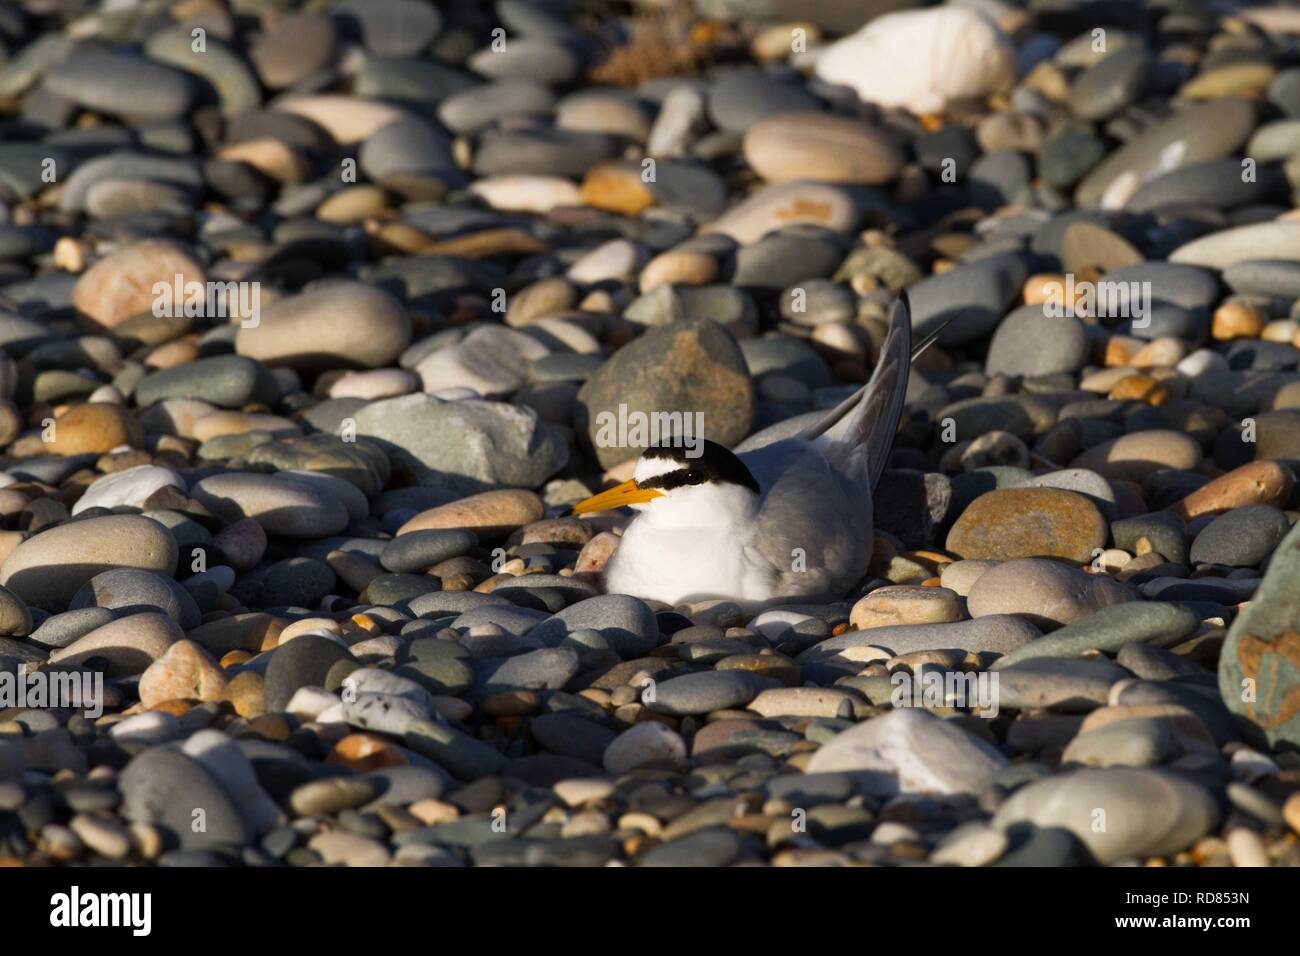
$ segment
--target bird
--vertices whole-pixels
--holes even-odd
[[[903,409],[911,361],[935,340],[942,327],[912,351],[910,309],[905,292],[895,303],[876,367],[868,382],[838,406],[797,430],[773,426],[779,436],[765,443],[751,438],[736,452],[710,440],[684,445],[673,440],[648,448],[636,462],[631,479],[574,505],[568,512],[576,516],[627,506],[636,512],[605,568],[605,590],[676,606],[720,598],[754,610],[779,604],[830,602],[844,597],[866,574],[873,543],[872,493],[886,465]]]

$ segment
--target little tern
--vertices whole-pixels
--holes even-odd
[[[873,545],[872,492],[886,465],[903,408],[911,360],[935,339],[936,332],[911,354],[911,323],[906,296],[896,302],[871,380],[841,404],[796,433],[738,454],[708,440],[691,456],[671,443],[647,449],[638,459],[631,479],[575,505],[570,513],[579,515],[627,506],[637,511],[605,569],[605,589],[674,605],[709,599],[728,599],[751,609],[784,602],[823,602],[841,598],[865,576]]]

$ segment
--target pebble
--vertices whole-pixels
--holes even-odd
[[[1127,645],[1139,642],[1163,647],[1178,643],[1196,631],[1200,623],[1198,616],[1184,605],[1156,602],[1129,602],[1100,609],[1002,657],[993,666],[995,670],[1024,660],[1040,657],[1062,658],[1083,656],[1089,649],[1118,653]]]
[[[1167,856],[1189,847],[1218,823],[1219,811],[1210,794],[1194,783],[1167,771],[1131,768],[1083,769],[1032,783],[1011,795],[994,816],[993,825],[1004,830],[1017,823],[1027,822],[1039,827],[1061,827],[1073,833],[1099,863],[1106,865],[1123,859]]]
[[[1300,739],[1300,720],[1285,709],[1285,676],[1294,664],[1294,654],[1287,642],[1297,610],[1295,591],[1288,583],[1297,571],[1296,543],[1300,541],[1300,530],[1293,526],[1274,553],[1261,583],[1243,612],[1232,623],[1220,653],[1219,682],[1223,701],[1230,711],[1251,723],[1248,740],[1293,743]],[[1256,682],[1254,699],[1244,692],[1248,680]]]
[[[142,508],[153,494],[165,488],[178,488],[183,494],[187,489],[185,481],[175,470],[151,465],[140,465],[124,470],[110,473],[96,479],[71,508],[73,516],[92,508],[114,509],[124,506]]]
[[[740,671],[713,671],[685,675],[667,680],[656,685],[654,699],[649,705],[652,710],[674,716],[684,716],[694,714],[706,714],[713,711],[742,708],[765,690],[779,686],[775,679],[758,674]]]
[[[165,121],[177,119],[187,111],[193,96],[193,88],[179,71],[144,58],[87,44],[45,73],[44,84],[50,92],[87,109],[141,121]]]
[[[82,586],[97,574],[117,568],[138,568],[173,575],[178,557],[176,541],[163,526],[147,518],[130,515],[116,515],[88,519],[51,528],[22,542],[0,563],[0,584],[21,597],[27,604],[48,609],[63,609]]]
[[[75,593],[68,610],[77,610],[92,606],[106,607],[122,616],[137,611],[163,611],[184,629],[192,628],[200,624],[200,611],[190,594],[184,587],[156,572],[143,570],[120,568],[98,574]]]
[[[855,603],[850,613],[850,625],[858,630],[892,625],[943,624],[962,620],[962,608],[957,594],[945,588],[930,588],[898,585],[880,588]]]
[[[1280,506],[1288,502],[1296,477],[1287,469],[1275,461],[1258,461],[1243,465],[1205,484],[1171,507],[1174,514],[1187,521],[1200,516],[1257,504]]]
[[[980,496],[965,509],[948,534],[946,549],[964,559],[1008,561],[1023,558],[1053,557],[1076,562],[1089,561],[1106,544],[1108,536],[1107,522],[1095,504],[1081,494],[1056,488],[1008,488],[990,491]]]
[[[500,486],[533,487],[540,485],[568,462],[568,452],[559,433],[542,423],[529,409],[499,403],[468,400],[445,403],[423,393],[373,402],[355,415],[357,434],[375,439],[422,484],[438,487],[455,487],[468,491]]]
[[[1073,200],[1081,207],[1097,204],[1110,195],[1113,202],[1121,203],[1132,195],[1144,177],[1158,171],[1166,171],[1229,155],[1246,141],[1255,123],[1255,115],[1251,105],[1242,100],[1225,99],[1218,101],[1191,105],[1187,110],[1178,111],[1129,140],[1090,171],[1075,189]],[[1170,260],[1181,264],[1186,260]]]
[[[235,340],[236,352],[267,364],[306,365],[381,367],[395,360],[410,342],[409,319],[398,301],[380,289],[354,282],[338,282],[280,300],[267,309],[256,324],[242,323]]]
[[[1199,466],[1202,456],[1201,450],[1195,441],[1186,434],[1164,429],[1154,429],[1130,433],[1094,446],[1075,458],[1069,466],[1093,470],[1109,479],[1121,479],[1141,482],[1153,472],[1162,468],[1194,470]]]
[[[1079,75],[1070,88],[1069,105],[1074,114],[1084,120],[1105,120],[1124,110],[1140,96],[1152,71],[1151,57],[1143,47],[1135,46],[1117,50],[1101,59]]]
[[[988,865],[1003,855],[1010,843],[1004,833],[981,822],[973,822],[960,826],[947,834],[931,855],[930,859],[934,864],[976,867]]]
[[[1090,575],[1062,563],[1036,557],[1009,560],[985,571],[971,587],[967,601],[969,613],[976,619],[989,615],[1018,614],[1040,626],[1049,629],[1079,621],[1104,608],[1132,601],[1135,596],[1126,586],[1103,575]]]
[[[878,185],[895,179],[903,164],[902,153],[890,138],[868,125],[815,112],[803,113],[780,113],[749,125],[744,135],[743,153],[750,166],[767,182],[783,182],[795,180]]]
[[[316,834],[307,843],[308,848],[318,853],[325,864],[364,867],[381,867],[387,865],[390,859],[390,852],[384,844],[369,837],[340,830],[334,830]]]
[[[750,430],[753,413],[753,386],[744,359],[731,334],[710,320],[686,320],[650,330],[618,353],[582,386],[577,395],[576,423],[598,461],[606,468],[639,454],[642,448],[625,442],[609,441],[610,422],[617,422],[622,407],[625,422],[629,415],[669,411],[700,413],[705,427],[704,437],[724,445],[734,445]]]
[[[620,775],[634,770],[644,765],[664,761],[670,763],[680,763],[685,761],[687,754],[686,746],[680,735],[665,725],[654,720],[637,724],[622,733],[605,748],[602,759],[603,768],[611,774]],[[578,800],[570,790],[564,798],[571,806],[594,798],[589,790],[587,796]]]
[[[219,781],[198,761],[180,751],[155,746],[136,755],[121,772],[119,784],[123,799],[121,811],[126,819],[138,824],[150,824],[160,828],[183,849],[202,849],[230,845],[244,845],[252,839],[252,829]],[[197,811],[201,811],[204,826],[200,829],[193,826]]]
[[[153,309],[158,298],[155,285],[160,282],[174,290],[179,275],[182,290],[188,289],[191,283],[205,284],[206,277],[202,266],[184,249],[172,242],[151,239],[135,243],[100,259],[77,278],[72,295],[73,304],[79,312],[102,328],[111,329],[126,319]]]
[[[999,324],[990,344],[985,369],[990,374],[1026,375],[1050,375],[1065,372],[1075,372],[1082,368],[1088,358],[1089,344],[1086,328],[1080,320],[1071,315],[1053,316],[1031,305],[1014,311]]]
[[[112,676],[139,674],[154,662],[165,655],[171,645],[183,637],[183,632],[169,616],[155,613],[138,613],[126,618],[121,618],[91,630],[65,647],[54,650],[50,655],[50,663],[83,664],[91,658],[101,658],[108,662],[108,673]]]
[[[1128,677],[1126,670],[1103,658],[1068,658],[1044,656],[1027,659],[998,669],[998,702],[1001,707],[1018,710],[1049,709],[1070,713],[1089,710],[1110,700],[1112,686]]]
[[[1189,558],[1193,564],[1213,564],[1237,567],[1257,567],[1276,549],[1291,529],[1291,524],[1285,514],[1276,507],[1266,504],[1253,504],[1231,510],[1216,517],[1201,529],[1192,541]]]
[[[177,640],[140,675],[139,692],[142,704],[147,707],[153,707],[166,701],[188,699],[201,701],[221,699],[227,680],[219,666],[204,649],[188,640]]]
[[[731,238],[741,245],[748,245],[756,242],[772,231],[795,225],[810,225],[841,233],[849,232],[858,216],[850,193],[833,185],[803,181],[772,183],[760,189],[713,221],[704,230],[706,234],[720,234]]]
[[[1170,262],[1220,270],[1224,270],[1244,261],[1268,259],[1296,260],[1296,242],[1300,239],[1300,223],[1279,221],[1261,223],[1223,230],[1182,245],[1170,253]]]
[[[857,725],[834,736],[816,752],[807,767],[809,773],[841,772],[853,775],[859,788],[874,795],[885,796],[895,793],[949,794],[975,792],[991,777],[1008,764],[1006,759],[987,743],[924,711],[912,709],[901,709]]]
[[[232,522],[246,518],[254,520],[270,534],[294,538],[320,538],[343,531],[348,522],[347,509],[337,498],[312,486],[272,476],[248,473],[227,473],[204,478],[193,486],[191,493],[195,500],[220,513],[228,514]]]
[[[515,489],[484,492],[424,511],[414,516],[397,530],[398,537],[413,532],[429,530],[466,530],[481,538],[499,537],[543,517],[543,505],[539,498],[531,492]]]
[[[926,277],[909,289],[914,331],[919,338],[943,328],[940,343],[957,345],[979,338],[997,325],[1008,305],[1023,286],[1029,273],[1024,261],[1020,256],[1005,254],[962,264],[950,270]]]

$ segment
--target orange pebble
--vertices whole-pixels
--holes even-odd
[[[1108,395],[1111,400],[1137,400],[1153,406],[1163,405],[1168,399],[1168,393],[1158,381],[1150,375],[1136,374],[1124,378],[1112,388]]]
[[[1220,306],[1214,313],[1211,330],[1213,338],[1220,341],[1243,337],[1254,338],[1260,336],[1266,322],[1259,309],[1250,303],[1241,301],[1229,301]]]

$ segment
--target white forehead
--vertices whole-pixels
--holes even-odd
[[[686,466],[680,461],[669,458],[651,458],[644,455],[638,459],[632,478],[638,483],[676,471],[684,470]]]

